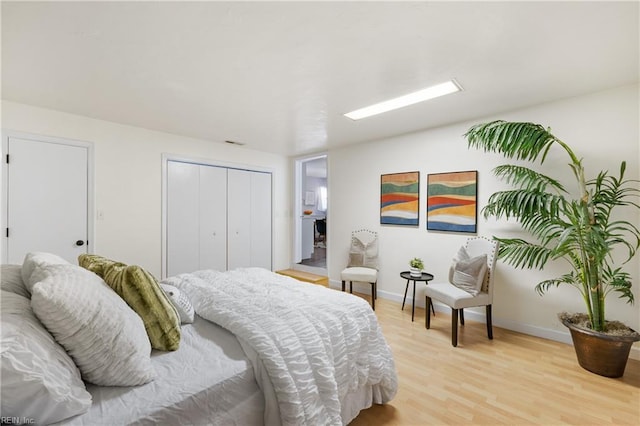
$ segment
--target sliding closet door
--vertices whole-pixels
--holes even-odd
[[[271,229],[272,225],[271,204],[271,174],[267,173],[233,169],[228,170],[228,270],[240,267],[262,267],[270,270],[272,266],[271,254],[272,236]]]
[[[227,269],[231,270],[240,267],[246,267],[251,266],[251,177],[252,172],[244,170],[232,169],[228,169],[228,236]]]
[[[272,266],[272,207],[271,203],[272,191],[271,173],[269,173],[251,172],[251,266],[262,267],[271,270]]]
[[[199,234],[200,243],[199,250],[199,269],[212,269],[223,271],[227,269],[227,210],[226,206],[227,194],[227,169],[220,167],[200,165],[200,174],[199,197],[200,201],[199,218],[200,229]]]
[[[167,166],[167,271],[167,275],[171,276],[187,272],[192,272],[200,269],[199,239],[200,201],[200,165],[173,161],[168,161]]]
[[[272,266],[272,208],[271,201],[272,185],[270,173],[251,171],[169,160],[167,164],[166,272],[168,276],[205,269],[213,269],[222,271],[243,267],[262,267],[270,270]]]
[[[227,216],[226,204],[227,194],[227,169],[219,167],[174,161],[168,161],[167,194],[167,276],[204,269],[226,270]]]

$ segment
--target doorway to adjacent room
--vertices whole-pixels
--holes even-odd
[[[328,247],[327,228],[328,204],[328,188],[327,181],[328,177],[327,154],[321,154],[296,160],[295,169],[296,180],[295,185],[295,249],[294,268],[326,276],[327,270],[327,251]]]

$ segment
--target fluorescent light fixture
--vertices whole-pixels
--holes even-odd
[[[463,90],[453,79],[444,83],[439,84],[405,95],[350,112],[344,115],[353,120],[357,120],[404,107],[435,98]]]

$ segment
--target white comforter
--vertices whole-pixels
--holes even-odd
[[[226,328],[256,352],[268,376],[264,378],[268,383],[261,383],[261,388],[275,391],[282,425],[338,425],[350,421],[340,416],[349,395],[366,386],[372,386],[373,403],[385,403],[393,398],[397,390],[397,378],[393,357],[380,329],[375,315],[366,301],[348,294],[299,281],[260,268],[248,268],[225,272],[206,270],[170,278],[164,281],[179,288],[188,295],[199,315]]]

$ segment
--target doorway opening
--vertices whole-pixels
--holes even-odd
[[[327,154],[321,154],[296,160],[295,171],[295,188],[296,192],[295,201],[295,251],[294,268],[322,275],[327,275],[327,252],[328,248],[327,227],[328,205],[328,188],[327,181],[328,177]]]

